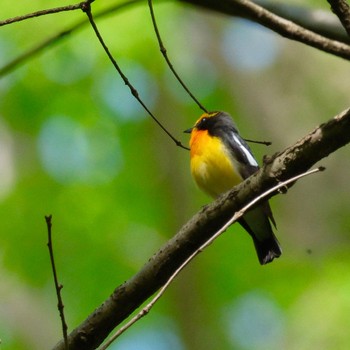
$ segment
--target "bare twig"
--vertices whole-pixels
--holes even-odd
[[[347,1],[343,0],[327,0],[331,6],[332,10],[338,17],[349,36],[350,36],[350,7]]]
[[[134,324],[146,315],[147,315],[169,286],[178,275],[194,258],[211,244],[234,223],[238,220],[252,207],[264,199],[268,196],[282,188],[287,186],[291,183],[293,183],[302,178],[325,170],[321,165],[320,167],[305,172],[280,183],[277,185],[266,191],[252,200],[245,206],[234,214],[218,231],[196,250],[177,268],[164,285],[158,292],[154,298],[136,315],[127,323],[122,327],[101,346],[98,350],[105,350],[121,335]]]
[[[260,141],[248,139],[244,138],[245,141],[250,143],[261,144],[267,146],[269,146],[273,143],[269,141]]]
[[[38,11],[28,14],[11,18],[1,21],[0,22],[0,27],[6,25],[36,17],[52,14],[55,14],[60,12],[77,10],[81,8],[80,2],[79,4],[71,5],[60,7],[43,10]]]
[[[215,0],[180,0],[182,1],[230,15],[243,17],[254,21],[270,29],[284,37],[301,42],[308,45],[323,51],[345,59],[350,60],[350,46],[344,43],[326,38],[310,30],[308,30],[286,19],[276,15],[262,7],[248,0],[223,0],[219,1]]]
[[[177,146],[187,150],[189,150],[189,148],[185,146],[170,133],[155,116],[146,105],[140,97],[137,91],[123,72],[114,58],[109,49],[105,43],[101,35],[93,18],[90,5],[87,1],[86,3],[82,3],[82,10],[86,13],[90,23],[99,41],[107,55],[110,60],[118,73],[124,82],[127,87],[129,88],[131,93],[149,115],[156,123],[174,142]]]
[[[71,34],[81,29],[89,23],[88,19],[84,19],[69,27],[64,30],[59,32],[51,37],[46,39],[42,42],[24,52],[8,63],[1,68],[0,69],[0,77],[2,77],[14,70],[34,57],[39,54],[44,50],[51,46],[58,43],[63,39],[67,37]],[[129,0],[122,3],[115,4],[99,12],[95,16],[95,18],[98,18],[106,16],[112,13],[126,8],[141,2],[143,0]]]
[[[153,8],[152,0],[148,0],[148,3],[152,21],[154,29],[158,42],[160,50],[168,66],[174,75],[175,77],[195,103],[197,104],[199,108],[205,112],[209,112],[208,111],[193,94],[184,82],[176,71],[174,67],[167,54],[167,51],[163,43],[157,24]]]
[[[195,103],[197,104],[200,109],[207,113],[208,111],[193,94],[184,82],[176,71],[167,53],[167,49],[165,47],[158,28],[153,7],[153,0],[148,0],[148,3],[151,16],[152,22],[154,29],[158,42],[160,51],[162,54],[169,68],[172,72],[175,77]],[[251,140],[252,139],[243,139],[247,142],[265,145],[267,146],[271,145],[271,142]]]
[[[69,350],[68,337],[68,328],[67,324],[65,320],[63,298],[62,300],[61,292],[63,285],[58,282],[57,272],[56,269],[54,257],[52,238],[52,215],[45,216],[48,233],[48,241],[47,245],[49,250],[50,260],[53,274],[56,293],[58,302],[57,306],[59,311],[59,313],[61,320],[63,337],[65,346],[65,350]]]

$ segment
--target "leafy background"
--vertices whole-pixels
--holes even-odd
[[[174,145],[139,106],[111,66],[91,29],[86,26],[0,80],[0,349],[48,349],[62,337],[46,243],[47,237],[44,215],[52,214],[56,263],[63,290],[66,317],[71,330],[108,297],[115,287],[133,275],[199,208],[211,200],[197,190],[190,177],[188,153]],[[271,202],[278,225],[278,236],[284,250],[283,256],[268,266],[259,266],[250,237],[237,224],[187,267],[148,316],[120,338],[110,349],[302,349],[346,349],[350,341],[348,326],[350,322],[349,149],[344,148],[323,161],[328,171],[299,182],[288,194],[275,197]],[[168,1],[155,7],[158,23],[169,54],[179,72],[195,94],[210,110],[225,110],[233,115],[244,137],[273,141],[270,147],[251,145],[258,159],[285,148],[319,124],[348,107],[348,64],[343,60],[284,39],[254,24]],[[194,124],[201,112],[173,78],[160,55],[146,3],[98,20],[97,24],[115,57],[146,103],[169,130],[186,145],[189,137],[181,132]],[[0,33],[0,66],[35,44],[86,17],[81,11],[42,17],[2,27]],[[2,19],[44,8],[63,5],[61,1],[14,1],[2,0]],[[105,2],[95,1],[93,11],[103,9]],[[321,6],[320,1],[309,2],[309,6]]]

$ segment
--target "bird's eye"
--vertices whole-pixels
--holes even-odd
[[[205,117],[201,119],[197,125],[197,128],[200,129],[204,129],[207,121],[207,118]]]

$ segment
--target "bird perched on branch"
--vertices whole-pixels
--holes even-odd
[[[237,129],[230,115],[224,112],[210,112],[202,115],[191,129],[185,130],[186,133],[191,133],[190,144],[191,172],[193,177],[199,188],[214,198],[229,190],[257,171],[259,167],[249,147],[239,134]],[[260,264],[265,265],[282,254],[279,243],[272,230],[271,223],[276,227],[274,219],[268,202],[266,201],[246,212],[239,221],[245,230],[249,233],[253,240]]]

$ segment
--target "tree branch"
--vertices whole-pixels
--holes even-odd
[[[349,36],[350,36],[350,7],[346,0],[329,0],[328,1],[331,6],[332,10],[338,17]]]
[[[282,3],[273,1],[257,0],[256,3],[261,5],[266,9],[274,13],[303,27],[328,38],[343,42],[348,44],[350,43],[350,39],[346,32],[337,18],[333,14],[328,11],[316,8],[310,8],[298,5]]]
[[[99,350],[105,350],[122,334],[143,317],[148,314],[178,274],[200,253],[210,245],[234,223],[236,222],[251,208],[273,193],[290,184],[291,183],[295,182],[301,178],[325,170],[325,167],[320,167],[290,178],[290,179],[280,183],[249,202],[245,207],[240,210],[235,212],[228,222],[227,222],[207,241],[194,252],[183,262],[179,268],[177,268],[167,281],[157,293],[155,297],[135,316],[127,323],[122,327],[99,348]]]
[[[185,224],[178,233],[163,246],[144,266],[138,273],[117,288],[107,300],[99,307],[81,324],[68,337],[70,350],[81,349],[95,349],[107,336],[113,329],[125,319],[147,299],[163,286],[178,267],[197,249],[212,236],[229,220],[233,213],[239,210],[250,201],[278,183],[304,172],[317,162],[350,142],[350,108],[320,126],[291,146],[270,158],[260,170],[248,179],[210,204],[204,207]],[[62,341],[53,348],[57,350],[64,350],[64,345]]]
[[[238,16],[252,20],[291,40],[298,41],[323,51],[345,59],[350,60],[350,46],[344,43],[326,38],[310,30],[304,28],[282,17],[276,15],[262,7],[248,0],[223,0],[219,1],[215,0],[182,0],[180,1],[185,2],[232,16]]]

